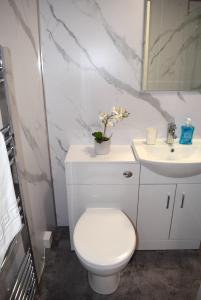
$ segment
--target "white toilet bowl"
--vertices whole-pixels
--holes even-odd
[[[120,279],[120,272],[126,266],[135,250],[136,238],[134,227],[126,215],[120,209],[100,208],[89,208],[82,214],[75,227],[73,235],[73,240],[76,253],[81,263],[88,271],[89,284],[94,291],[101,294],[111,294],[117,289]]]

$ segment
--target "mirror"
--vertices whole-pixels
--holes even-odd
[[[201,90],[201,0],[146,0],[145,29],[144,61],[143,72],[143,81],[142,88],[146,91],[190,91]]]

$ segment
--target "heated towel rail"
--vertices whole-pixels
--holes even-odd
[[[15,161],[15,148],[13,134],[11,134],[10,125],[8,125],[1,129],[2,134],[3,134],[6,146],[9,159],[9,162],[11,167],[11,171],[12,171],[12,167]],[[1,266],[1,269],[3,269],[3,267],[6,263],[11,253],[17,242],[17,235],[11,243],[8,249]],[[24,213],[22,207],[21,199],[19,194],[17,193],[20,193],[16,191],[17,197],[18,206],[22,222],[23,226],[24,224]],[[23,230],[23,227],[22,228]]]
[[[31,244],[29,239],[27,250],[25,250],[25,254],[18,271],[16,277],[15,281],[12,287],[7,292],[7,299],[12,300],[33,300],[36,293],[37,287],[37,282],[36,275],[33,258],[33,254],[31,250]],[[9,262],[9,260],[13,253],[15,248],[18,243],[18,239],[22,232],[25,226],[27,226],[25,213],[23,209],[23,205],[21,199],[20,191],[17,184],[14,183],[15,190],[20,214],[23,226],[20,233],[18,233],[11,243],[7,251],[1,266],[1,274],[4,269]],[[9,124],[0,130],[3,134],[6,146],[13,178],[17,176],[17,171],[15,161],[15,156],[16,152],[15,147],[14,134],[12,133],[12,129]]]

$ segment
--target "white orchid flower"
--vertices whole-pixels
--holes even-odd
[[[121,107],[113,107],[113,109],[111,113],[109,113],[103,112],[99,114],[99,120],[102,122],[103,126],[102,138],[100,138],[100,132],[95,132],[91,135],[95,136],[95,139],[100,143],[104,141],[108,140],[112,137],[107,137],[106,134],[106,129],[109,127],[114,127],[117,123],[125,118],[127,118],[129,115],[128,111],[125,108]],[[97,137],[96,135],[97,133]]]
[[[109,115],[108,114],[108,113],[103,112],[99,114],[99,119],[104,123],[107,119]]]
[[[129,112],[126,110],[124,110],[123,115],[124,119],[125,118],[129,116]]]
[[[115,114],[113,117],[116,122],[120,121],[121,119],[122,121],[122,115],[118,114]]]
[[[112,115],[113,122],[116,124],[117,123],[121,120],[120,115],[114,114],[116,115]]]
[[[122,114],[122,112],[123,108],[121,107],[113,107],[113,113],[116,115]]]
[[[114,127],[115,123],[114,120],[109,120],[107,123],[107,127]]]
[[[125,108],[121,107],[113,107],[113,113],[118,116],[119,120],[121,120],[126,117],[128,117],[129,114]]]

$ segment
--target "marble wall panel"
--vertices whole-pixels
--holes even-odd
[[[130,144],[133,138],[144,138],[146,127],[157,127],[159,131],[159,137],[166,136],[167,122],[175,117],[177,125],[181,124],[187,116],[191,116],[196,128],[196,135],[200,135],[201,127],[201,120],[200,116],[201,102],[200,93],[145,93],[141,91],[144,15],[144,1],[138,0],[59,0],[40,0],[40,16],[43,65],[48,125],[55,196],[58,225],[67,225],[67,206],[65,186],[64,159],[70,144],[89,144],[93,143],[91,132],[98,127],[98,114],[103,111],[110,111],[114,105],[120,105],[127,108],[131,115],[113,130],[112,144]]]
[[[14,127],[17,150],[17,159],[25,204],[30,230],[36,265],[38,275],[40,276],[44,262],[43,235],[44,230],[52,229],[55,225],[55,221],[53,199],[53,192],[51,179],[46,120],[40,64],[39,30],[38,29],[38,4],[36,0],[22,0],[18,1],[12,0],[2,0],[0,4],[0,44],[4,47],[9,48],[6,52],[7,62],[6,69],[11,107],[12,119]]]

